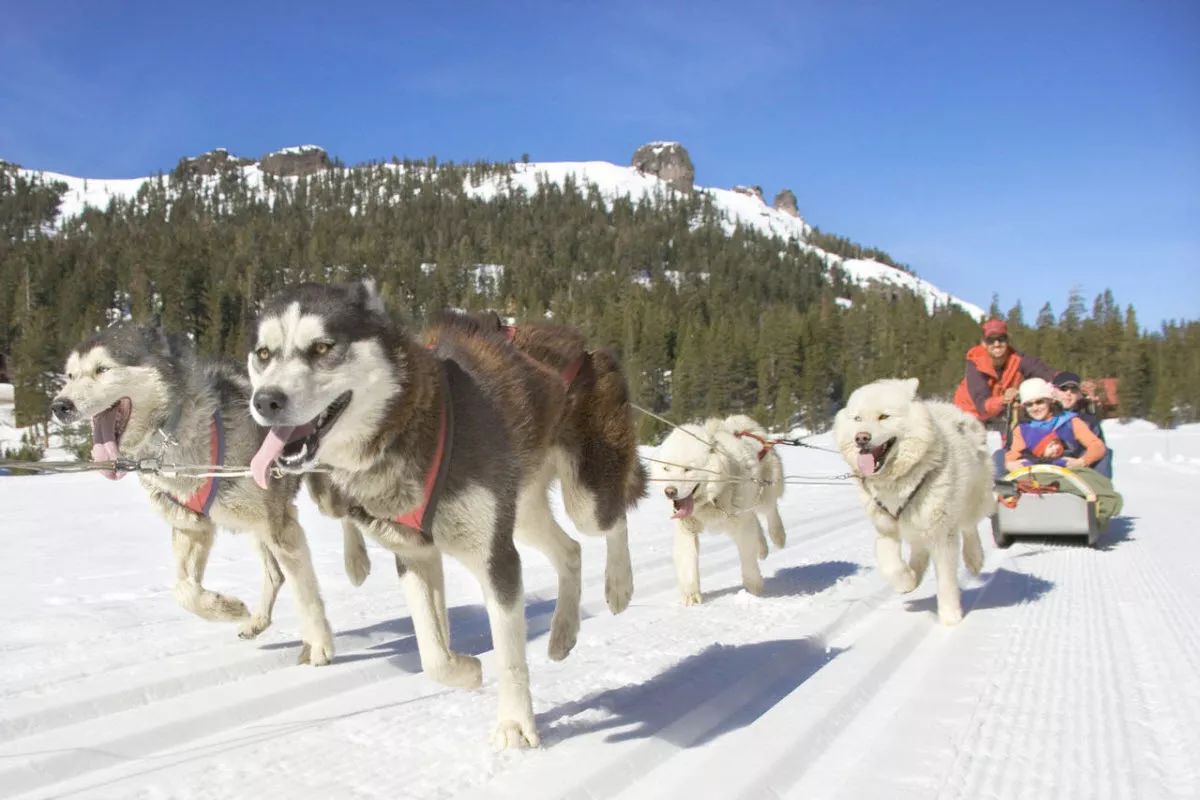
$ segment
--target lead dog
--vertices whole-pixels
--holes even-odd
[[[835,441],[845,460],[856,472],[862,503],[877,532],[876,556],[879,569],[900,593],[910,592],[920,583],[932,554],[937,578],[937,606],[940,620],[946,625],[956,624],[963,617],[957,575],[960,546],[965,564],[974,575],[980,572],[984,560],[976,524],[994,510],[992,471],[984,429],[979,422],[948,403],[917,399],[918,380],[881,380],[856,389],[835,418]],[[901,542],[910,545],[907,565],[901,558]]]
[[[777,505],[784,489],[782,464],[778,455],[765,442],[766,433],[748,416],[736,415],[724,419],[710,418],[703,425],[687,424],[675,428],[659,447],[652,473],[674,505],[675,535],[674,557],[679,588],[684,606],[702,603],[699,576],[699,533],[707,528],[723,531],[733,539],[739,551],[744,589],[754,595],[762,594],[763,580],[757,561],[765,558],[769,550],[757,514],[765,515],[771,539],[778,549],[786,544],[786,535]]]
[[[169,335],[153,327],[126,324],[110,327],[86,339],[70,353],[65,364],[66,384],[51,404],[53,415],[63,423],[91,419],[94,460],[161,458],[174,464],[247,464],[266,433],[249,417],[249,382],[229,365],[198,359],[184,337]],[[300,662],[324,666],[333,657],[333,641],[304,534],[299,524],[293,499],[299,486],[297,477],[287,477],[263,491],[247,478],[193,478],[139,472],[139,479],[157,513],[171,526],[176,571],[175,598],[185,608],[207,620],[240,622],[239,636],[252,639],[269,626],[276,597],[286,575],[297,595],[303,626]],[[263,567],[262,601],[253,615],[241,600],[203,588],[203,577],[217,527],[254,532]],[[357,531],[346,530],[347,567],[353,581],[360,584],[370,566]],[[109,472],[106,476],[116,480],[126,474]]]
[[[453,555],[473,573],[482,586],[500,668],[498,724],[492,741],[501,748],[537,744],[526,665],[523,587],[514,534],[546,553],[560,574],[560,594],[551,626],[550,655],[562,659],[573,646],[578,630],[579,548],[552,519],[547,487],[555,477],[564,482],[564,497],[579,493],[578,511],[591,513],[600,530],[599,502],[571,469],[563,469],[558,447],[567,409],[567,387],[560,375],[518,352],[506,338],[461,315],[446,315],[426,336],[427,348],[386,313],[371,283],[325,286],[305,283],[270,299],[258,320],[255,350],[249,355],[254,415],[273,428],[253,462],[265,483],[271,463],[298,470],[318,460],[330,468],[333,484],[349,498],[352,518],[398,557],[424,670],[434,679],[452,686],[478,686],[482,681],[479,660],[450,651],[441,554]],[[611,525],[625,525],[623,512]]]

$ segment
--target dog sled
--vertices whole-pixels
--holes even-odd
[[[1008,548],[1015,536],[1084,537],[1091,548],[1097,544],[1101,530],[1097,513],[1097,496],[1089,486],[1069,469],[1049,464],[1039,464],[1012,471],[996,482],[997,509],[991,520],[994,541],[998,548]]]

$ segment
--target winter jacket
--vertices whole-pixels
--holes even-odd
[[[1073,412],[1064,412],[1044,420],[1032,420],[1020,423],[1013,432],[1012,443],[1006,458],[1008,462],[1020,461],[1025,464],[1045,463],[1065,466],[1067,457],[1082,458],[1088,467],[1097,463],[1108,452],[1105,444],[1094,434],[1083,420]],[[1054,456],[1048,455],[1048,449],[1055,441],[1061,444],[1061,455]]]
[[[956,392],[954,402],[957,407],[981,420],[987,420],[1002,414],[1005,406],[1003,396],[1006,389],[1019,387],[1020,383],[1029,377],[1039,377],[1051,382],[1058,372],[1036,358],[1011,350],[1002,371],[998,374],[984,344],[973,346],[967,353],[965,375]]]

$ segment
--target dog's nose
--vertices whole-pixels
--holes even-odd
[[[668,487],[664,490],[665,495],[670,499],[675,499],[678,494],[678,490],[674,486]]]
[[[870,442],[872,438],[871,434],[866,432],[860,432],[855,435],[855,443],[861,448],[865,448]]]
[[[252,401],[255,409],[265,420],[274,417],[287,407],[287,396],[283,391],[273,388],[263,388],[255,392]]]
[[[50,408],[53,415],[61,422],[66,422],[74,413],[76,409],[75,404],[69,399],[60,396],[53,399]]]

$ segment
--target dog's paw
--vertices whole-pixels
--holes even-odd
[[[449,661],[441,665],[428,669],[427,673],[432,680],[452,688],[476,689],[482,685],[482,674],[481,663],[477,657],[453,653]]]
[[[702,596],[699,590],[694,591],[684,591],[681,596],[682,604],[686,607],[694,606],[702,604]]]
[[[760,575],[756,580],[752,579],[743,579],[743,588],[749,593],[756,596],[761,596],[764,591],[764,582]]]
[[[353,586],[361,586],[369,575],[371,567],[369,556],[365,550],[348,550],[345,554],[344,560],[345,571]]]
[[[964,561],[965,565],[971,574],[977,576],[981,573],[984,562],[984,556],[981,549],[966,549],[964,552]]]
[[[576,643],[579,627],[579,615],[572,617],[556,610],[551,625],[551,630],[548,645],[548,655],[551,660],[560,661],[567,657]]]
[[[492,735],[491,740],[493,747],[497,750],[517,749],[538,747],[540,743],[532,718],[524,721],[503,720],[498,723]]]
[[[776,549],[781,549],[786,546],[787,537],[786,536],[786,532],[782,529],[778,529],[772,528],[770,531],[770,538]]]
[[[963,612],[960,605],[956,604],[952,606],[945,604],[939,603],[938,608],[939,621],[944,625],[951,626],[958,624],[963,618]]]
[[[261,614],[255,614],[240,626],[238,634],[239,638],[246,640],[255,638],[270,626],[271,619]]]
[[[914,571],[906,565],[902,570],[890,576],[891,581],[896,591],[903,594],[912,592],[918,586],[918,580]]]
[[[302,665],[307,664],[313,666],[324,666],[331,663],[334,653],[333,645],[330,641],[314,643],[304,642],[299,655],[297,663]]]
[[[613,614],[620,614],[627,608],[632,598],[634,587],[631,566],[627,563],[619,567],[611,567],[606,570],[605,595],[607,604]]]

